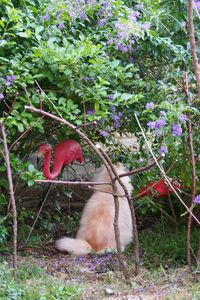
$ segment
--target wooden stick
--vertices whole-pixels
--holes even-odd
[[[8,182],[9,186],[9,192],[11,201],[13,218],[13,265],[14,277],[16,277],[17,267],[17,214],[16,203],[15,199],[14,192],[13,184],[11,167],[10,162],[9,152],[7,143],[7,139],[5,127],[4,123],[5,122],[1,123],[1,132],[2,130],[3,143],[5,158],[7,173]]]

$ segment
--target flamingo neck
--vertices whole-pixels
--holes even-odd
[[[50,170],[51,154],[51,150],[50,150],[46,153],[45,157],[44,166],[44,175],[47,179],[51,179],[51,180],[56,178],[59,174],[61,170],[62,166],[56,164],[56,162],[54,162],[54,167],[52,173]]]

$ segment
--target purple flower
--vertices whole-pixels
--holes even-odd
[[[140,12],[138,11],[134,11],[132,14],[133,17],[139,18],[140,14]]]
[[[198,10],[200,10],[200,1],[199,0],[195,0],[195,3]]]
[[[106,8],[110,5],[109,2],[104,2],[103,5],[104,8]]]
[[[109,133],[105,130],[104,130],[100,132],[100,135],[104,137],[110,136],[109,135]]]
[[[200,195],[197,195],[194,200],[196,202],[194,203],[200,204]]]
[[[4,97],[3,93],[0,93],[0,99],[1,101]]]
[[[176,136],[181,136],[182,134],[182,128],[180,124],[178,122],[177,124],[173,124],[172,127],[172,134]]]
[[[14,83],[12,82],[16,80],[16,76],[14,75],[8,75],[7,74],[6,79],[5,81],[4,79],[6,86],[10,86]]]
[[[163,135],[163,131],[159,129],[158,130],[157,129],[155,133],[158,138],[162,136]]]
[[[155,128],[160,128],[166,125],[166,121],[163,119],[158,119],[160,120],[156,121]]]
[[[166,112],[164,111],[160,111],[160,116],[162,117],[166,117]]]
[[[168,154],[168,150],[166,146],[161,146],[160,150],[159,148],[159,153],[164,156],[167,154]]]
[[[83,79],[83,80],[88,81],[92,81],[92,78],[88,76],[85,76]]]
[[[117,48],[118,46],[118,50],[119,50],[123,53],[129,52],[128,51],[128,47],[120,43],[118,43]]]
[[[141,29],[145,30],[149,30],[151,26],[151,24],[149,23],[144,23],[143,25],[142,23]]]
[[[181,23],[181,28],[185,28],[186,27],[186,23],[187,22],[183,21]]]
[[[50,20],[50,16],[48,15],[44,15],[43,18],[44,20],[49,21]]]
[[[61,30],[64,29],[65,26],[64,23],[60,23],[59,26],[59,27]]]
[[[115,122],[119,122],[122,116],[122,113],[120,112],[117,113],[119,114],[112,114],[111,116],[112,118]]]
[[[88,18],[87,14],[83,11],[81,10],[79,13],[79,18],[83,20],[88,20]]]
[[[96,110],[95,112],[95,109],[91,109],[92,110],[88,110],[86,113],[89,115],[91,115],[95,114]]]
[[[104,26],[107,21],[107,19],[105,18],[103,19],[98,20],[97,25],[101,27]]]
[[[183,114],[178,117],[179,121],[184,122],[188,121],[188,117],[185,115]]]
[[[110,108],[112,112],[115,112],[116,111],[116,107],[113,105],[111,105]]]
[[[146,104],[146,109],[153,110],[155,108],[155,104],[152,102],[150,102]]]
[[[155,129],[156,128],[155,125],[156,127],[156,122],[152,121],[151,121],[147,123],[147,126],[151,129]]]
[[[131,56],[130,55],[129,60],[132,64],[134,61],[134,60],[133,56]]]
[[[108,99],[112,101],[114,100],[114,94],[113,96],[112,94],[108,96]]]
[[[114,126],[115,128],[119,128],[121,125],[121,124],[120,120],[115,120],[114,122]]]
[[[143,3],[139,3],[135,5],[135,9],[137,10],[141,10],[143,7],[144,6]]]
[[[108,46],[109,45],[114,43],[114,39],[112,38],[110,38],[107,42]]]

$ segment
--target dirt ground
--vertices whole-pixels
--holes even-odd
[[[141,266],[140,272],[138,276],[134,277],[134,264],[131,259],[126,257],[127,262],[131,276],[131,287],[126,285],[122,274],[119,270],[119,264],[116,255],[110,254],[100,256],[92,255],[76,257],[71,256],[59,252],[51,246],[42,249],[37,247],[33,248],[26,248],[18,252],[18,264],[35,265],[39,266],[45,269],[49,275],[57,280],[63,280],[67,283],[74,283],[80,287],[81,291],[81,300],[109,299],[139,300],[156,300],[161,299],[165,300],[169,299],[186,300],[196,300],[200,299],[200,271],[195,271],[191,274],[186,267],[175,269],[165,269],[162,267],[152,271],[148,270]]]

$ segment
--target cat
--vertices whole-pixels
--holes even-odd
[[[116,245],[114,229],[114,220],[115,208],[113,195],[99,191],[94,191],[93,195],[89,199],[85,206],[80,222],[80,226],[75,239],[73,238],[64,237],[56,241],[56,248],[61,251],[66,251],[74,255],[84,255],[91,253],[103,254],[109,252],[116,252]],[[126,197],[119,197],[119,227],[121,246],[121,250],[124,251],[125,247],[132,241],[132,222],[130,209]],[[107,170],[104,166],[94,180],[100,182],[110,182],[110,177]],[[126,176],[121,178],[121,179],[130,194],[133,188],[130,182],[130,178]],[[126,171],[126,170],[122,163],[119,162],[114,166],[117,174],[121,174]],[[112,192],[112,185],[101,185],[97,187],[103,191]],[[123,196],[124,192],[120,184],[116,180],[117,193]]]

